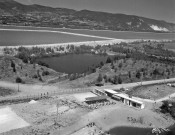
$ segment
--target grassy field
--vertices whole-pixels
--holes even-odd
[[[160,84],[156,85],[142,86],[141,86],[134,88],[132,89],[134,90],[129,91],[128,94],[138,97],[148,99],[159,99],[169,95],[175,92],[175,88],[173,87],[168,86],[165,84]]]

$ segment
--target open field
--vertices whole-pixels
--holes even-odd
[[[168,86],[165,84],[158,84],[156,85],[140,86],[133,88],[134,89],[128,92],[128,93],[134,96],[146,99],[151,99],[156,100],[170,95],[174,93],[175,93],[175,88],[173,87]]]

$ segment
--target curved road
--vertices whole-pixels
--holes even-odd
[[[55,92],[60,94],[64,92],[72,93],[75,92],[81,92],[81,91],[82,90],[82,92],[86,91],[87,91],[87,89],[70,89],[59,88],[59,86],[50,85],[44,84],[20,84],[19,87],[20,93],[16,95],[8,96],[8,98],[13,98],[21,96],[33,95],[37,95],[41,93],[47,93],[47,92],[51,93]],[[130,88],[135,87],[141,85],[141,82],[134,82],[136,83],[131,83],[115,85],[106,85],[98,88],[98,89],[115,89],[126,88]],[[17,92],[18,90],[18,84],[16,83],[8,82],[4,81],[0,81],[0,87],[2,87],[16,90]],[[161,79],[163,80],[158,80],[146,81],[142,82],[142,85],[147,85],[161,83],[167,82],[165,83],[171,82],[175,82],[175,78],[170,78],[172,79],[165,79],[167,80]],[[163,98],[162,98],[155,101],[157,102],[161,102],[161,101],[169,99],[169,97],[175,97],[175,93],[172,94],[167,96]],[[152,100],[142,99],[141,100],[152,102],[156,102]],[[98,87],[90,87],[89,90],[95,88],[97,88]],[[6,99],[6,97],[1,97],[1,101],[3,99]]]

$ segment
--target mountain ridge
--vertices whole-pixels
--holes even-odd
[[[103,30],[126,31],[140,31],[163,32],[175,32],[175,24],[160,20],[150,19],[151,18],[142,17],[134,15],[128,15],[120,13],[112,13],[97,11],[91,11],[86,9],[78,11],[73,9],[63,8],[55,8],[36,4],[30,5],[25,5],[17,2],[13,0],[0,0],[0,24],[15,25],[38,26],[57,27],[61,28],[66,27],[66,28],[91,29]]]

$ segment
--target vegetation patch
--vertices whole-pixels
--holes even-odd
[[[161,107],[160,108],[162,113],[169,113],[174,119],[175,117],[175,102],[171,101],[163,101],[163,103]]]
[[[17,93],[13,90],[5,88],[0,87],[0,97],[3,96],[3,97],[9,95],[11,95]]]
[[[153,100],[157,99],[162,98],[171,94],[175,92],[175,88],[173,87],[168,86],[165,84],[158,84],[154,85],[140,86],[134,88],[130,91],[127,92],[127,94],[138,97],[148,99],[155,99]]]

